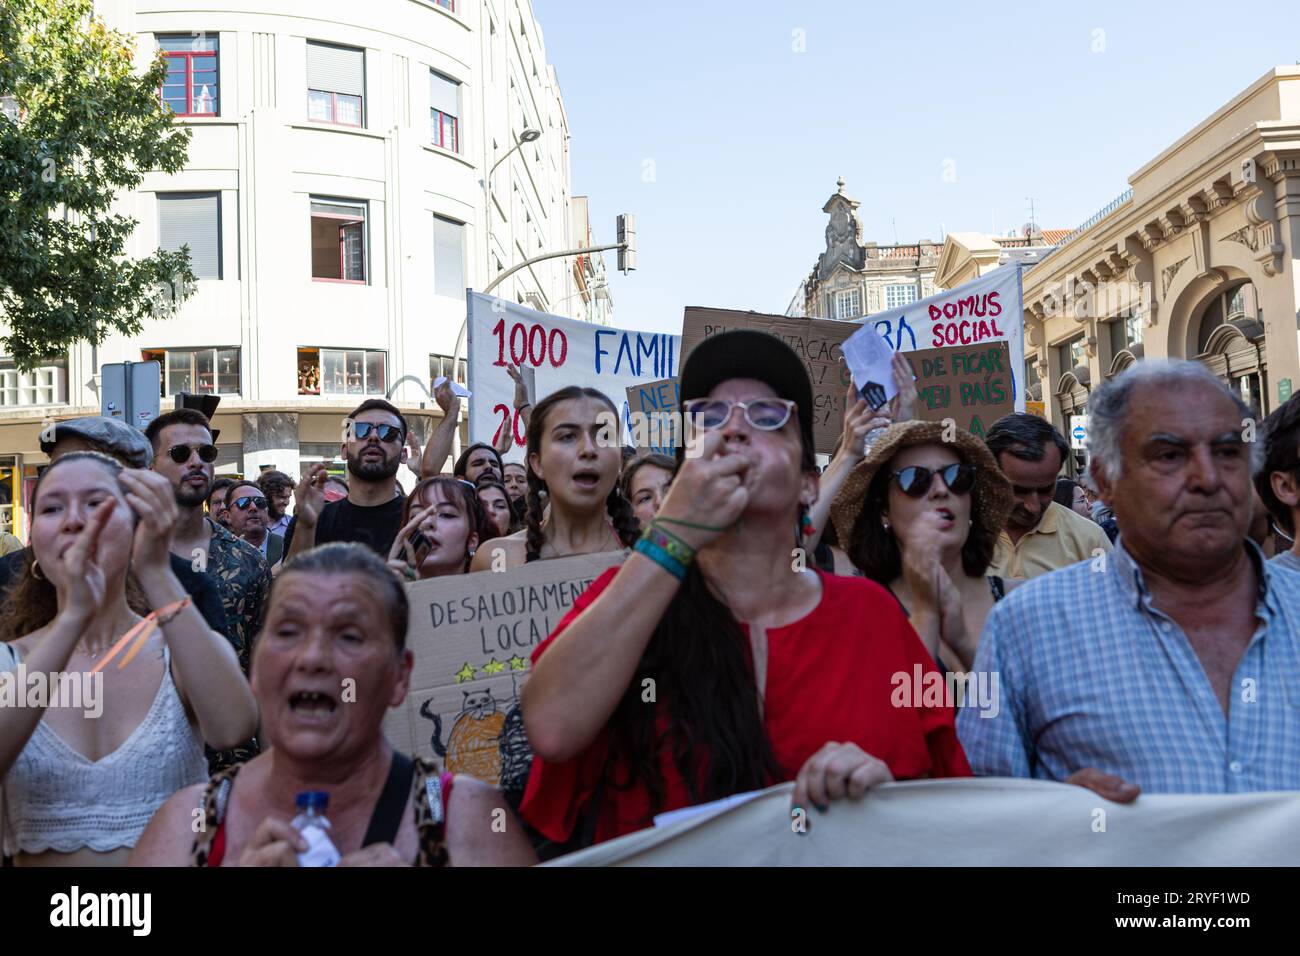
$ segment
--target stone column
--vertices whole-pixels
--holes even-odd
[[[267,412],[242,414],[243,444],[243,473],[246,478],[255,479],[264,470],[273,468],[297,479],[300,472],[298,418],[296,413]]]

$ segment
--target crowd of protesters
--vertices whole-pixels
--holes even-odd
[[[61,707],[0,708],[0,822],[7,864],[296,865],[306,845],[290,821],[295,793],[329,791],[332,836],[345,865],[523,864],[646,828],[657,814],[793,780],[793,807],[821,812],[888,781],[979,774],[1072,782],[1123,803],[1144,792],[1201,794],[1300,789],[1300,542],[1300,396],[1285,403],[1248,435],[1255,413],[1197,362],[1141,361],[1090,395],[1090,468],[1069,476],[1070,446],[1045,418],[1007,414],[980,437],[918,418],[908,363],[894,357],[895,400],[874,409],[849,384],[839,445],[824,469],[816,465],[813,391],[804,363],[776,337],[741,330],[707,338],[682,363],[679,396],[699,439],[672,457],[625,448],[604,437],[615,406],[601,391],[571,385],[532,402],[518,370],[509,368],[526,443],[471,444],[453,458],[460,399],[448,382],[433,391],[444,418],[421,452],[400,409],[376,398],[350,412],[340,448],[347,480],[316,463],[299,481],[281,471],[217,479],[212,424],[192,408],[167,412],[141,433],[108,418],[59,422],[42,448],[51,458],[32,495],[30,540],[0,555],[0,671],[89,672],[105,679],[103,720]],[[535,649],[520,700],[532,762],[526,777],[501,790],[392,749],[380,725],[410,689],[409,586],[434,577],[514,570],[541,560],[622,551]],[[896,706],[897,674],[998,674],[1001,699],[992,713],[946,702]],[[338,689],[345,676],[362,685],[346,707]],[[419,476],[408,492],[397,479],[403,463]]]

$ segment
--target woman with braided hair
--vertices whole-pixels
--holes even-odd
[[[476,552],[470,571],[501,569],[500,555],[506,570],[535,560],[624,549],[633,545],[640,533],[639,524],[617,486],[621,463],[621,451],[617,441],[618,413],[611,401],[597,389],[570,386],[555,392],[536,404],[529,419],[526,452],[529,463],[526,526],[524,530],[492,541]]]

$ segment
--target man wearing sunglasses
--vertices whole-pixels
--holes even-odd
[[[1047,420],[1025,413],[1012,413],[996,421],[986,434],[986,443],[1003,473],[1012,484],[1015,502],[1005,530],[1000,535],[989,574],[1016,579],[1027,579],[1091,558],[1097,551],[1108,552],[1113,548],[1105,532],[1094,522],[1054,502],[1057,476],[1069,453],[1069,447],[1062,435]]]
[[[363,543],[386,558],[399,531],[403,500],[396,476],[399,467],[408,457],[405,441],[408,431],[407,422],[396,407],[381,399],[370,399],[347,416],[341,452],[346,460],[349,474],[347,498],[326,504],[324,497],[324,484],[328,479],[325,464],[316,464],[296,490],[296,507],[285,536],[285,560],[319,545],[337,541]]]
[[[228,619],[228,630],[247,673],[251,643],[261,627],[272,577],[267,564],[257,548],[241,540],[203,513],[214,479],[214,465],[217,455],[208,419],[195,409],[176,409],[151,421],[145,433],[154,450],[152,469],[170,479],[181,515],[171,543],[171,552],[209,574],[218,586]]]
[[[258,549],[269,565],[275,566],[283,555],[284,537],[269,531],[269,501],[258,484],[244,481],[235,483],[227,489],[225,499],[230,530],[239,538]]]

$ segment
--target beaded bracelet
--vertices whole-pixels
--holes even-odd
[[[682,565],[689,565],[694,559],[696,551],[680,538],[658,524],[653,519],[642,535],[647,539],[665,551]]]
[[[662,548],[643,536],[637,543],[634,550],[646,556],[680,581],[684,580],[686,573],[687,567]]]

